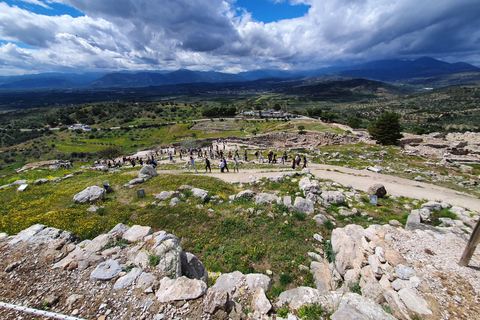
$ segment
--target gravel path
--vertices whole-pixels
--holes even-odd
[[[375,173],[365,170],[357,170],[338,166],[314,164],[310,164],[309,168],[312,174],[319,178],[332,180],[344,185],[352,185],[355,189],[365,191],[373,184],[378,183],[383,184],[390,195],[397,196],[403,196],[418,199],[424,199],[434,201],[444,201],[452,205],[464,207],[474,211],[480,211],[480,200],[469,194],[438,186],[406,179],[389,175]],[[217,172],[207,173],[206,175],[218,178],[227,182],[233,183],[238,182],[248,183],[250,175],[254,175],[259,178],[276,176],[280,171],[289,171],[288,166],[283,169],[278,168],[272,169],[257,169],[243,170],[238,173],[233,173],[232,169],[229,173],[221,173]],[[167,171],[159,171],[159,173],[178,173],[185,172],[185,170],[171,170]],[[205,174],[201,169],[198,174]]]

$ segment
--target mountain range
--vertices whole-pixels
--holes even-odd
[[[387,60],[375,61],[355,66],[341,67],[333,67],[304,71],[291,71],[266,69],[243,72],[236,74],[223,73],[211,71],[203,71],[179,70],[171,72],[163,71],[154,72],[150,71],[140,72],[120,72],[104,74],[98,73],[70,74],[50,73],[5,77],[0,77],[0,89],[29,89],[52,88],[62,89],[73,88],[117,88],[158,86],[195,83],[233,83],[251,81],[269,78],[302,78],[314,76],[321,76],[325,78],[360,78],[383,81],[392,83],[400,81],[417,81],[421,78],[431,78],[448,76],[457,79],[462,78],[464,73],[469,73],[469,81],[480,82],[480,69],[464,62],[450,63],[426,57],[414,60]]]

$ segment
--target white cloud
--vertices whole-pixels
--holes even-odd
[[[333,61],[355,61],[402,57],[406,58],[427,55],[477,61],[480,50],[480,8],[477,0],[301,0],[290,0],[291,5],[302,3],[310,6],[309,12],[303,17],[264,24],[253,20],[250,13],[238,10],[234,0],[103,0],[99,1],[81,0],[49,0],[48,3],[58,2],[71,6],[84,13],[84,17],[56,16],[43,16],[0,2],[0,40],[28,45],[37,49],[12,48],[12,44],[2,46],[0,53],[0,73],[5,73],[7,62],[19,69],[25,63],[25,70],[77,68],[85,70],[99,68],[110,70],[129,69],[166,69],[189,68],[199,70],[243,70],[259,68],[314,68],[327,65]],[[40,5],[40,0],[25,0]]]

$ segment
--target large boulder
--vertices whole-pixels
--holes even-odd
[[[202,199],[204,201],[205,201],[209,194],[209,191],[197,188],[192,188],[191,191],[193,192],[193,196]]]
[[[145,236],[152,234],[152,228],[147,226],[146,226],[135,225],[130,228],[123,234],[122,238],[131,242],[134,242],[142,240]]]
[[[171,197],[175,193],[172,191],[164,191],[160,192],[157,196],[156,194],[155,199],[160,200],[165,200]]]
[[[158,176],[158,174],[156,170],[152,166],[148,165],[142,168],[139,173],[139,178],[150,179],[150,178]]]
[[[368,188],[367,193],[370,195],[374,195],[378,197],[378,198],[382,198],[386,196],[387,192],[385,188],[382,184],[374,184]]]
[[[210,314],[214,314],[218,310],[222,310],[227,311],[228,296],[228,292],[218,288],[212,287],[208,289],[208,290],[203,302],[203,311]]]
[[[335,204],[337,205],[345,203],[345,198],[343,194],[341,192],[337,191],[328,191],[322,193],[321,196],[324,200],[325,202]]]
[[[261,274],[250,274],[244,275],[238,271],[234,271],[233,273],[229,273],[220,275],[217,279],[213,287],[224,290],[225,291],[235,298],[239,296],[242,292],[247,293],[253,294],[258,288],[262,288],[266,291],[270,290],[271,282],[269,277],[265,275]]]
[[[207,282],[208,278],[208,273],[206,269],[200,260],[194,255],[188,252],[184,252],[182,251],[180,255],[181,260],[181,264],[182,274],[187,277],[191,279],[198,279]]]
[[[181,277],[177,279],[170,279],[166,277],[160,280],[160,288],[156,291],[156,295],[160,303],[164,303],[173,301],[186,300],[191,300],[196,299],[202,296],[206,293],[207,289],[206,283],[200,280],[194,279],[190,279],[186,277]]]
[[[105,198],[105,193],[106,193],[105,189],[97,186],[90,186],[85,189],[74,196],[73,201],[76,203],[82,204],[89,203],[93,203],[97,201]]]
[[[356,319],[369,320],[367,319],[384,320],[395,320],[396,318],[384,311],[382,307],[371,300],[354,293],[346,293],[342,298],[338,307],[331,317],[332,320]]]
[[[119,278],[115,283],[113,287],[115,290],[119,290],[123,289],[132,285],[135,281],[142,273],[143,272],[141,268],[133,268],[131,271],[124,276]]]
[[[236,199],[250,199],[254,197],[257,193],[251,190],[245,190],[240,192],[236,195]]]
[[[117,260],[108,260],[106,261],[101,263],[94,269],[90,275],[90,279],[92,280],[99,281],[106,281],[110,280],[118,275],[122,270],[122,269]]]
[[[314,212],[314,204],[312,201],[304,199],[305,198],[300,197],[296,197],[293,207],[293,210],[299,212],[306,214],[310,214]]]
[[[334,290],[332,273],[329,267],[329,265],[323,262],[312,261],[310,268],[311,272],[313,275],[315,283],[317,290],[321,293],[325,293]]]
[[[331,238],[332,248],[335,255],[335,268],[343,277],[346,273],[348,269],[353,269],[358,276],[362,265],[366,260],[364,256],[362,241],[362,237],[364,237],[364,231],[363,227],[356,225],[347,225],[346,227],[334,229],[332,232]]]
[[[277,202],[279,197],[273,194],[264,193],[260,193],[255,196],[255,203],[256,205],[263,204],[267,204],[273,202]]]

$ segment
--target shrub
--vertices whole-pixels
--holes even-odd
[[[326,316],[323,311],[321,305],[313,304],[311,305],[305,305],[298,309],[298,315],[300,319],[307,320],[315,320],[320,319],[325,316]]]
[[[160,261],[161,257],[160,255],[150,254],[148,257],[148,261],[150,265],[154,267],[154,266],[158,265],[158,264]]]

